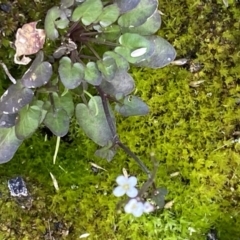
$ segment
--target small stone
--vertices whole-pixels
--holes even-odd
[[[0,6],[0,8],[3,12],[8,13],[11,11],[11,6],[10,5],[5,3],[1,3]]]
[[[196,63],[192,62],[190,65],[190,68],[189,69],[191,73],[196,73],[200,71],[202,69],[203,65],[200,63]]]
[[[28,191],[26,187],[26,185],[22,177],[18,176],[18,177],[11,179],[8,181],[8,187],[10,191],[11,196],[18,197],[24,196],[28,196]]]
[[[218,240],[217,234],[216,231],[217,230],[211,229],[209,233],[207,235],[207,240]]]

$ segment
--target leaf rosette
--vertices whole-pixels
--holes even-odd
[[[149,107],[138,97],[133,95],[135,87],[135,82],[129,71],[131,64],[138,67],[161,68],[171,63],[176,58],[176,52],[171,44],[159,36],[154,35],[159,29],[161,25],[161,18],[158,8],[158,0],[103,0],[61,0],[60,6],[55,6],[47,11],[44,23],[44,29],[36,29],[37,22],[24,25],[20,33],[26,38],[28,28],[33,37],[40,33],[40,41],[37,45],[35,39],[32,43],[36,48],[26,49],[22,52],[18,50],[18,56],[23,55],[24,51],[30,54],[37,54],[29,68],[16,83],[9,86],[0,99],[0,130],[0,152],[4,154],[0,158],[0,163],[9,161],[17,150],[23,140],[31,136],[43,123],[55,136],[62,137],[68,133],[72,116],[76,118],[78,123],[88,137],[102,148],[97,150],[95,154],[110,161],[116,153],[119,141],[116,128],[115,112],[125,117],[149,114]],[[48,39],[46,46],[44,46],[45,34]],[[24,46],[20,41],[18,46]],[[91,97],[88,102],[86,96]]]

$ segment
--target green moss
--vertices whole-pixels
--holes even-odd
[[[51,234],[58,239],[62,239],[64,230],[71,230],[66,239],[76,239],[82,234],[87,232],[91,234],[88,239],[160,239],[171,240],[189,239],[193,240],[206,239],[205,234],[213,227],[217,229],[220,240],[237,240],[240,235],[239,224],[239,183],[240,169],[239,144],[232,144],[232,133],[239,130],[240,109],[236,102],[240,95],[239,86],[239,16],[240,12],[237,2],[226,8],[219,2],[182,0],[173,2],[161,1],[160,7],[163,14],[163,23],[159,34],[165,37],[176,47],[179,57],[187,57],[204,65],[202,70],[195,74],[189,72],[188,68],[173,66],[155,70],[132,68],[132,73],[137,83],[136,95],[141,96],[150,106],[150,114],[144,117],[118,118],[120,138],[150,167],[149,154],[153,150],[160,162],[156,184],[168,188],[167,201],[174,200],[173,207],[137,219],[125,214],[119,214],[116,210],[117,199],[112,194],[115,179],[124,167],[132,174],[138,176],[140,184],[147,179],[138,167],[124,152],[120,151],[111,163],[93,157],[96,146],[81,132],[73,120],[70,133],[71,143],[61,141],[56,166],[52,162],[56,139],[52,138],[46,141],[40,131],[23,144],[12,161],[0,166],[0,204],[1,208],[0,239],[40,239],[47,229],[54,229],[54,223],[60,221],[64,225],[62,231],[55,231]],[[23,209],[8,195],[7,180],[18,175],[24,176],[33,200],[31,210]],[[36,11],[30,10],[27,20],[37,20],[46,13],[47,6],[40,2]],[[26,21],[14,23],[13,12],[7,21],[9,32],[4,39],[12,40],[17,25]],[[14,52],[7,43],[1,46],[0,57],[6,56],[6,50],[11,61]],[[108,170],[93,174],[89,162],[94,162]],[[60,190],[55,191],[49,172],[56,177]],[[198,88],[191,88],[188,83],[200,80],[205,80]],[[22,3],[22,8],[18,9],[20,5],[14,11],[25,11],[24,16],[28,13],[26,4]],[[170,178],[170,174],[177,171],[181,172],[179,176]],[[191,229],[197,231],[190,234]],[[6,81],[6,77],[0,79]]]

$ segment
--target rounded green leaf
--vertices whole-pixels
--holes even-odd
[[[161,68],[169,64],[174,60],[176,56],[176,52],[173,46],[168,42],[164,39],[158,36],[148,36],[150,37],[146,37],[154,44],[154,52],[150,57],[145,59],[145,60],[138,63],[135,65],[142,67],[157,68]]]
[[[30,67],[25,73],[22,78],[21,81],[25,87],[29,88],[33,88],[40,87],[48,83],[52,75],[52,66],[51,64],[47,62],[43,62],[44,56],[43,51],[39,51],[35,58]]]
[[[67,18],[63,18],[63,19],[56,20],[55,22],[55,26],[60,29],[63,29],[67,27],[69,23],[69,20]]]
[[[86,0],[86,1],[79,5],[73,12],[72,17],[72,21],[76,22],[80,20],[81,19],[83,24],[87,26],[94,22],[99,16],[102,12],[103,7],[102,2],[101,0]]]
[[[149,45],[149,40],[145,37],[135,33],[125,33],[119,37],[119,42],[121,45],[130,49],[136,49],[142,47],[148,47]]]
[[[102,80],[102,76],[100,71],[99,71],[95,62],[88,62],[86,66],[85,71],[84,80],[90,84],[96,86],[100,85]]]
[[[55,91],[55,93],[52,93],[53,98],[54,106],[56,109],[64,109],[67,113],[67,114],[70,118],[73,115],[74,111],[74,105],[72,95],[70,91],[68,91],[68,92],[62,95],[58,95]]]
[[[66,135],[68,133],[70,120],[68,115],[66,111],[64,109],[60,108],[61,109],[56,109],[53,111],[52,109],[48,111],[45,118],[43,122],[51,131],[51,132],[57,136],[62,137]]]
[[[105,7],[104,7],[102,12],[98,18],[97,20],[100,24],[102,27],[106,27],[110,25],[116,21],[118,19],[120,12],[118,7],[117,4],[112,4]]]
[[[132,116],[145,115],[149,113],[149,109],[146,103],[143,102],[139,97],[135,96],[128,96],[124,98],[123,104],[119,104],[119,103],[115,105],[115,110],[122,115],[126,117],[128,116]]]
[[[49,101],[45,101],[43,104],[42,108],[42,112],[41,116],[40,123],[41,124],[45,118],[46,115],[51,106],[51,103]],[[40,101],[39,99],[38,101]]]
[[[134,80],[133,80],[132,76],[125,71],[123,70],[118,70],[115,75],[113,79],[110,81],[102,81],[101,85],[100,85],[104,92],[112,96],[115,96],[119,94],[123,94],[125,96],[129,94],[134,90],[135,86]]]
[[[32,101],[34,94],[34,93],[31,89],[24,87],[20,81],[16,81],[18,82],[16,84],[12,84],[4,93],[0,99],[0,113],[9,114],[11,114],[19,112],[21,108],[28,104]]]
[[[55,6],[48,10],[45,20],[44,26],[46,34],[46,35],[49,39],[54,40],[58,38],[59,36],[59,34],[56,28],[55,27],[55,20],[60,18],[61,14],[61,10],[59,9],[60,8]]]
[[[45,20],[44,25],[44,27],[46,35],[49,39],[54,40],[58,38],[59,36],[59,34],[56,28],[58,28],[62,29],[67,27],[69,23],[69,21],[64,10],[65,9],[60,9],[59,7],[55,6],[48,10]]]
[[[62,8],[68,8],[74,5],[74,0],[61,0],[61,4]]]
[[[148,48],[137,48],[132,50],[126,47],[117,47],[113,50],[117,53],[121,55],[130,63],[131,63],[135,64],[140,62],[151,56],[154,52],[154,45],[152,44],[148,46],[150,47]]]
[[[116,150],[113,146],[112,148],[112,144],[110,141],[110,144],[106,146],[103,147],[103,148],[96,150],[96,152],[94,154],[95,156],[105,159],[109,162],[111,161],[116,154],[117,151]]]
[[[119,17],[118,22],[119,25],[124,28],[132,27],[136,27],[141,25],[157,10],[158,6],[158,0],[140,0],[140,1],[135,8]]]
[[[147,19],[143,24],[136,27],[121,28],[123,33],[125,32],[132,33],[137,33],[141,35],[151,35],[155,33],[160,29],[161,23],[161,16],[158,10],[156,10],[153,14],[153,15],[148,18]]]
[[[139,57],[143,55],[147,52],[147,48],[145,47],[140,47],[142,48],[138,48],[132,51],[130,55],[132,55],[130,56],[134,58]]]
[[[18,116],[15,128],[17,138],[21,140],[23,140],[28,137],[29,137],[36,131],[40,124],[41,123],[42,111],[43,102],[41,101],[36,101],[30,106],[28,105],[23,108],[19,113],[19,116]]]
[[[67,113],[70,118],[73,115],[74,111],[74,105],[72,96],[71,92],[68,91],[67,93],[62,96],[60,96],[60,105]]]
[[[98,96],[93,96],[95,97],[91,98],[87,107],[85,104],[81,103],[76,106],[76,117],[79,124],[82,129],[90,139],[91,139],[97,144],[101,146],[105,146],[110,142],[108,141],[112,141],[113,137],[106,119],[106,116],[103,107],[101,98]],[[110,115],[114,123],[114,128],[115,126],[115,118],[113,113],[110,107],[110,105],[108,105],[109,111],[110,111]]]
[[[71,90],[71,92],[78,95],[82,95],[84,92],[85,91],[89,90],[88,89],[88,83],[84,81],[82,83],[78,88]]]
[[[97,62],[97,66],[101,73],[102,73],[102,77],[105,79],[110,81],[114,76],[117,69],[117,66],[115,61],[112,57],[108,56],[107,56],[102,59],[104,60],[98,60]]]
[[[19,147],[21,145],[22,141],[17,138],[15,132],[15,127],[10,127],[12,128],[2,128],[0,132],[0,164],[5,163],[12,159],[12,158]]]
[[[121,13],[124,13],[129,11],[133,9],[139,4],[140,0],[114,0],[114,1],[117,5],[120,10]]]
[[[59,67],[58,70],[61,82],[62,82],[64,86],[68,89],[73,89],[79,86],[81,82],[82,79],[83,81],[84,73],[84,66],[80,63],[75,63],[73,64],[70,58],[66,57],[63,57],[60,61]]]
[[[108,57],[110,57],[114,59],[117,66],[118,70],[123,70],[128,71],[130,67],[128,62],[124,57],[119,54],[112,51],[108,51],[103,54],[103,60]]]
[[[165,197],[168,193],[167,189],[162,187],[161,188],[157,188],[155,192],[154,190],[154,194],[152,194],[151,198],[156,204],[159,208],[163,208],[165,204]]]
[[[4,113],[0,114],[0,128],[9,128],[13,126],[15,126],[16,122],[16,119],[18,115],[17,113],[11,114],[2,114]]]
[[[40,87],[48,83],[52,75],[52,66],[49,62],[45,62],[35,63],[33,61],[33,63],[23,76],[21,80],[21,81],[25,87],[30,88],[35,88]]]
[[[128,62],[133,63],[137,63],[149,57],[153,54],[154,50],[154,44],[145,37],[138,34],[132,33],[124,33],[119,39],[119,43],[123,46],[115,47],[114,51],[123,56]]]

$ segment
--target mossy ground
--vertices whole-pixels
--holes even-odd
[[[15,157],[8,163],[0,166],[0,206],[1,210],[0,227],[0,239],[42,239],[44,233],[50,229],[55,239],[64,239],[64,230],[70,230],[65,239],[77,239],[82,234],[87,232],[91,234],[88,239],[129,239],[200,240],[206,239],[206,233],[212,228],[216,228],[220,240],[238,240],[240,236],[239,204],[240,194],[239,182],[240,172],[240,143],[233,143],[233,133],[240,130],[240,108],[236,103],[240,96],[239,80],[240,76],[239,42],[240,38],[240,5],[238,1],[230,3],[227,9],[221,1],[195,1],[191,0],[169,1],[160,1],[160,10],[166,15],[162,16],[163,23],[159,34],[175,46],[179,57],[190,57],[193,62],[203,64],[203,68],[197,73],[191,73],[187,67],[170,66],[156,70],[131,68],[137,87],[136,94],[142,97],[148,104],[151,110],[149,115],[144,117],[118,118],[118,128],[121,139],[151,168],[149,153],[154,151],[160,163],[156,184],[168,188],[167,201],[175,200],[172,208],[138,218],[116,212],[117,199],[112,195],[115,179],[125,167],[130,174],[138,176],[140,185],[146,178],[138,166],[121,150],[111,163],[93,156],[96,147],[77,127],[73,120],[69,138],[61,142],[56,165],[52,163],[56,139],[50,136],[46,142],[44,139],[45,133],[39,131],[22,144]],[[8,195],[7,180],[21,174],[25,181],[33,199],[32,206],[29,210],[23,209]],[[10,32],[4,39],[5,46],[1,45],[0,58],[4,60],[3,56],[9,56],[8,60],[10,65],[13,53],[9,48],[7,39],[12,37]],[[90,162],[94,162],[108,170],[97,173],[92,172]],[[49,171],[56,177],[60,190],[55,192]],[[194,88],[189,85],[192,81],[205,80],[199,87]],[[181,172],[177,177],[169,177],[172,172]],[[1,87],[6,84],[7,78],[3,76],[2,81]],[[37,20],[36,15],[29,15],[28,19]],[[62,227],[56,227],[58,222],[62,222]],[[17,68],[14,74],[18,74]]]

